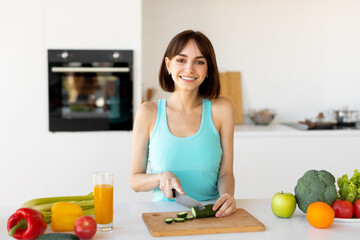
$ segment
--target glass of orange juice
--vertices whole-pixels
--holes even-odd
[[[97,223],[97,227],[99,231],[111,231],[113,228],[113,180],[114,182],[113,172],[109,171],[102,171],[93,173],[94,197],[95,220]]]

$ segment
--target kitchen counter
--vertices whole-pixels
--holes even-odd
[[[311,226],[307,221],[304,213],[297,209],[294,214],[290,219],[282,219],[273,215],[270,205],[270,199],[242,199],[237,201],[237,207],[245,209],[265,225],[266,230],[262,232],[236,233],[217,234],[205,235],[193,235],[190,238],[195,240],[200,239],[213,240],[224,239],[244,239],[302,239],[317,240],[326,239],[357,239],[360,234],[360,222],[350,223],[334,222],[334,224],[326,229],[318,229]],[[173,240],[178,239],[189,239],[190,236],[166,237],[152,238],[145,224],[142,219],[142,212],[149,212],[183,211],[188,209],[173,202],[160,203],[146,202],[138,202],[136,203],[120,203],[115,205],[114,228],[113,232],[98,232],[93,239],[115,240],[116,239],[132,239],[136,240],[143,239],[169,239]],[[12,239],[7,236],[6,227],[6,222],[8,218],[17,208],[0,208],[0,239]],[[46,232],[52,232],[50,228]]]
[[[355,136],[360,137],[360,129],[326,130],[301,130],[288,126],[284,124],[277,123],[273,123],[267,126],[259,125],[236,125],[234,135],[235,138],[252,137],[328,137],[347,136],[351,136],[351,137]]]

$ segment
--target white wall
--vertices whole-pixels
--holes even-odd
[[[360,86],[360,69],[359,65],[360,47],[360,2],[355,0],[346,1],[332,0],[298,0],[294,1],[282,0],[226,0],[222,1],[214,0],[143,0],[143,7],[143,85],[144,89],[152,87],[158,87],[158,73],[160,62],[166,47],[171,38],[180,31],[191,29],[202,31],[209,37],[213,44],[217,55],[218,64],[221,71],[240,71],[242,78],[244,112],[251,108],[259,108],[268,107],[276,109],[278,113],[276,121],[298,121],[310,117],[314,117],[321,111],[326,111],[332,109],[341,109],[343,105],[348,105],[349,109],[360,110],[359,92]],[[160,93],[157,97],[164,96]]]
[[[64,0],[60,1],[46,0],[25,1],[21,0],[0,2],[0,50],[1,54],[0,63],[1,72],[0,103],[2,107],[0,113],[0,182],[2,191],[0,205],[18,205],[31,198],[48,196],[89,194],[92,190],[92,171],[113,170],[115,174],[115,201],[151,199],[151,194],[136,194],[129,187],[130,152],[132,137],[131,132],[99,132],[53,133],[48,132],[47,48],[94,49],[134,49],[134,61],[135,107],[140,104],[141,60],[141,0]]]

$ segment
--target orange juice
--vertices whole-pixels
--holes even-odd
[[[98,224],[108,224],[113,222],[113,186],[109,184],[98,184],[100,185],[95,185],[94,190],[94,201],[95,215],[95,219]]]

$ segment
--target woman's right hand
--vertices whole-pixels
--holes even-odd
[[[162,172],[160,176],[160,179],[159,188],[167,198],[172,199],[174,198],[172,189],[174,189],[180,193],[182,195],[186,194],[185,193],[181,187],[181,186],[180,182],[178,178],[174,173],[168,171],[166,172]]]

